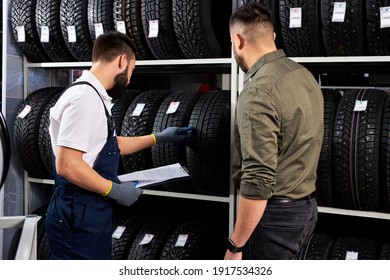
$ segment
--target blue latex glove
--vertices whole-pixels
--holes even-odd
[[[162,131],[163,132],[156,133],[154,134],[156,139],[156,144],[158,144],[170,142],[178,142],[184,140],[187,136],[187,132],[191,131],[192,130],[192,126],[191,125],[187,127],[169,127]]]
[[[139,196],[144,192],[141,188],[136,188],[136,182],[134,182],[128,181],[130,182],[118,183],[112,182],[112,186],[111,191],[106,196],[112,199],[119,204],[125,206],[129,206],[131,205],[138,200]]]

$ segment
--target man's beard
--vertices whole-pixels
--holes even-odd
[[[114,86],[109,90],[107,90],[108,95],[113,99],[118,99],[122,97],[125,94],[127,85],[128,85],[128,75],[127,77],[128,69],[128,65],[125,70],[121,73],[115,76],[114,81]]]
[[[233,53],[236,61],[241,70],[245,73],[246,73],[248,69],[245,68],[243,64],[244,64],[243,61],[242,57],[241,57],[237,54],[235,45],[233,43]]]

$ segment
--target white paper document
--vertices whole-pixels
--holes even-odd
[[[152,186],[158,183],[169,180],[180,178],[189,177],[189,175],[186,169],[180,165],[180,163],[173,164],[155,168],[139,171],[129,173],[118,176],[118,178],[121,182],[130,181],[138,181],[137,188],[147,187],[148,186]]]

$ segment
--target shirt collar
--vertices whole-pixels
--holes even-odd
[[[80,77],[81,80],[84,80],[90,82],[98,91],[100,95],[103,99],[104,101],[111,102],[112,98],[110,97],[100,81],[93,75],[93,73],[87,70],[83,70],[82,74]]]
[[[263,65],[272,61],[286,56],[283,50],[281,49],[274,51],[266,54],[259,58],[259,59],[255,64],[251,66],[244,76],[244,87],[250,83],[252,78]]]

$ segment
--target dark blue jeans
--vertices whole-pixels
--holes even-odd
[[[299,252],[303,245],[307,243],[314,230],[317,220],[317,216],[318,212],[316,198],[309,200],[302,200],[277,204],[268,203],[263,216],[260,222],[255,229],[245,247],[243,253],[243,259],[249,259],[254,260],[260,259],[279,260],[296,259]]]

